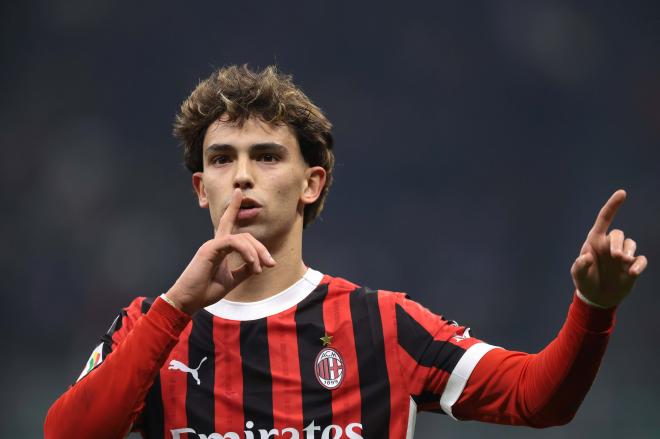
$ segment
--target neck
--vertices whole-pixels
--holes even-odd
[[[292,285],[302,277],[307,269],[302,261],[302,231],[298,233],[293,233],[279,245],[267,245],[268,250],[276,261],[276,265],[271,268],[261,266],[263,270],[260,274],[251,276],[236,287],[224,297],[228,300],[239,302],[252,302],[268,298],[284,290]]]

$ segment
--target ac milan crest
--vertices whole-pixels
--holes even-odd
[[[338,351],[332,348],[326,347],[320,351],[316,358],[315,365],[315,372],[317,379],[322,386],[331,390],[338,388],[343,381],[345,375],[344,362]]]

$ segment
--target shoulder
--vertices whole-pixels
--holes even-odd
[[[385,304],[393,306],[397,303],[404,303],[408,298],[406,293],[373,288],[360,285],[340,277],[335,277],[325,274],[322,279],[320,285],[327,285],[328,293],[334,295],[344,295],[349,294],[352,300],[368,300],[366,301],[374,300],[381,304]]]
[[[119,314],[113,323],[114,328],[110,327],[110,331],[117,330],[122,326],[127,327],[129,330],[135,322],[143,315],[147,313],[155,301],[156,297],[137,296],[129,304],[120,310]]]
[[[130,314],[134,314],[138,315],[147,313],[153,304],[157,297],[152,297],[138,296],[131,300],[131,302],[122,310]]]

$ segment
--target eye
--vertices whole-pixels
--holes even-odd
[[[217,155],[219,156],[212,157],[210,161],[213,164],[225,164],[231,162],[231,160],[229,156],[225,155]]]
[[[260,160],[264,162],[270,162],[268,163],[276,162],[279,160],[277,156],[275,154],[269,153],[265,153],[260,156]]]

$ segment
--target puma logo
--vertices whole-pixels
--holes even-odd
[[[451,338],[458,342],[459,342],[466,339],[471,338],[470,332],[470,328],[469,327],[465,329],[462,335],[456,335]]]
[[[198,376],[198,371],[201,366],[208,357],[203,357],[196,369],[192,369],[183,363],[179,361],[174,359],[170,361],[168,369],[171,370],[177,370],[181,371],[185,373],[190,373],[193,377],[197,383],[197,386],[201,384],[200,380]]]

